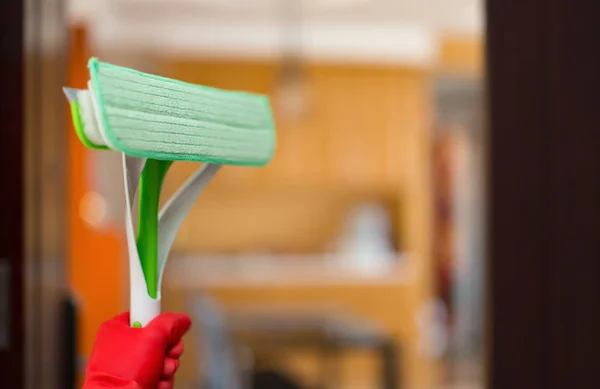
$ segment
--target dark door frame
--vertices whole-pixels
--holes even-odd
[[[1,314],[8,314],[8,335],[9,345],[4,348],[0,346],[0,377],[2,389],[22,388],[24,376],[24,330],[23,283],[24,279],[23,242],[24,233],[23,229],[24,179],[23,181],[24,85],[23,52],[24,0],[2,0],[0,4],[0,52],[1,56],[0,67],[0,145],[0,174],[3,188],[0,192],[0,204],[2,204],[2,215],[0,219],[0,256],[1,266],[8,270],[8,289],[6,280],[1,280],[0,291],[5,299],[8,291],[8,311]]]
[[[533,0],[523,1],[489,0],[486,5],[489,114],[489,260],[490,301],[488,385],[489,389],[539,389],[600,387],[600,295],[600,97],[600,25],[598,18],[600,3],[596,0]]]

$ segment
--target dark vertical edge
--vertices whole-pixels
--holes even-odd
[[[551,92],[548,97],[548,124],[552,130],[549,142],[549,153],[552,157],[552,169],[548,185],[551,203],[548,212],[553,216],[547,241],[552,265],[548,275],[549,281],[548,340],[552,350],[548,354],[548,370],[553,372],[553,383],[557,388],[572,387],[598,387],[597,371],[600,361],[600,246],[600,115],[598,96],[600,92],[600,54],[599,48],[600,27],[597,16],[600,12],[600,3],[589,0],[570,2],[563,0],[549,0],[545,5],[548,10],[547,33],[550,40],[548,47],[548,78],[546,83]]]
[[[600,253],[600,113],[598,106],[600,57],[598,47],[600,3],[596,1],[538,0],[522,2],[491,0],[486,2],[489,122],[489,218],[490,348],[488,387],[492,389],[514,388],[540,389],[598,386],[597,370],[600,359],[599,319],[600,299],[598,288]]]
[[[6,350],[0,350],[0,374],[3,389],[22,388],[24,380],[23,362],[24,356],[24,336],[23,281],[24,277],[23,248],[23,129],[24,123],[23,112],[24,99],[23,58],[23,28],[24,2],[20,0],[3,0],[0,4],[0,86],[0,146],[3,150],[0,154],[0,175],[4,186],[0,193],[3,214],[0,218],[0,258],[9,264],[11,288],[10,295],[10,347]]]
[[[541,66],[540,39],[538,28],[540,16],[535,1],[519,3],[488,0],[487,5],[487,35],[488,117],[489,123],[488,146],[489,155],[488,172],[488,226],[489,230],[488,245],[490,297],[489,301],[491,306],[489,389],[519,388],[543,389],[542,352],[543,346],[539,330],[544,327],[543,308],[543,228],[545,195],[542,181],[545,173],[542,118],[543,112],[540,96],[543,81],[539,72]]]
[[[400,348],[393,340],[383,342],[380,346],[381,360],[382,365],[380,366],[381,372],[381,387],[385,389],[403,389],[404,387],[401,373],[398,368],[402,362],[400,356]]]
[[[67,296],[61,302],[60,306],[59,325],[60,333],[58,339],[58,347],[57,347],[61,370],[59,376],[59,382],[57,388],[68,389],[76,389],[77,373],[77,306],[74,300]]]
[[[27,107],[29,129],[27,141],[27,152],[30,153],[27,160],[31,167],[28,171],[31,175],[28,180],[29,185],[26,189],[30,195],[29,212],[33,215],[30,221],[32,225],[29,229],[31,245],[27,256],[29,273],[27,280],[30,284],[31,298],[27,301],[31,315],[28,319],[37,322],[44,322],[43,307],[44,298],[43,281],[43,253],[42,249],[43,229],[42,225],[43,221],[42,209],[44,188],[41,174],[44,168],[43,163],[43,147],[42,142],[38,141],[41,137],[43,114],[43,54],[44,49],[42,40],[43,18],[43,0],[29,0],[25,22],[25,26],[30,32],[25,59],[28,63],[29,72],[27,76],[31,86],[27,91],[30,95],[27,100],[29,105]],[[38,388],[43,386],[43,357],[47,351],[43,336],[44,328],[34,325],[28,334],[30,344],[32,345],[30,358],[31,362],[26,383],[29,387]]]

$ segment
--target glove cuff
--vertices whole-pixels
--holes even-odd
[[[92,372],[88,371],[86,375],[86,379],[82,389],[143,389],[139,384],[133,381],[119,377],[117,377],[104,373],[96,372]]]

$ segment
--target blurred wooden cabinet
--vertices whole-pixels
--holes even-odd
[[[306,114],[297,120],[286,120],[276,113],[277,131],[277,152],[272,162],[264,168],[225,167],[210,185],[187,219],[175,243],[175,251],[188,253],[215,252],[319,252],[340,230],[340,222],[357,200],[391,199],[398,207],[392,211],[399,224],[397,233],[403,249],[414,257],[414,273],[419,280],[405,288],[377,288],[371,295],[360,288],[335,286],[328,296],[321,290],[298,289],[294,295],[287,286],[273,293],[255,288],[256,298],[269,302],[289,298],[307,299],[311,292],[318,299],[347,302],[343,296],[351,290],[356,300],[356,310],[380,319],[391,331],[405,339],[407,381],[418,387],[427,387],[432,378],[429,361],[417,353],[414,314],[422,302],[429,299],[431,290],[430,245],[430,179],[428,115],[430,75],[427,70],[397,66],[370,66],[313,64],[306,67],[308,107]],[[277,68],[274,63],[171,60],[163,63],[160,74],[215,87],[270,94],[274,92]],[[177,163],[167,178],[164,191],[171,192],[197,167],[193,164]],[[251,294],[246,290],[235,288],[228,293],[232,301],[246,301]],[[369,303],[360,299],[369,294]],[[369,311],[379,306],[378,312]]]
[[[275,157],[268,166],[261,168],[225,168],[216,179],[214,185],[245,187],[258,186],[296,188],[330,188],[366,191],[394,191],[399,189],[402,182],[406,155],[410,153],[407,135],[416,130],[424,113],[417,100],[422,97],[424,72],[412,69],[377,67],[357,67],[326,65],[309,65],[306,70],[307,96],[308,108],[305,115],[296,120],[285,120],[276,112],[278,145]],[[271,63],[232,63],[184,61],[163,62],[161,74],[215,87],[270,94],[274,91],[277,67]],[[173,168],[173,182],[179,183],[194,169],[193,165],[179,164]]]

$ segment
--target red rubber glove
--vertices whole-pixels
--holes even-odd
[[[179,366],[179,358],[183,352],[182,336],[187,332],[191,324],[190,318],[185,314],[165,313],[152,320],[145,328],[131,328],[129,324],[130,320],[128,311],[102,324],[97,334],[93,351],[88,362],[86,370],[86,377],[83,389],[172,389],[174,384],[174,375]]]

